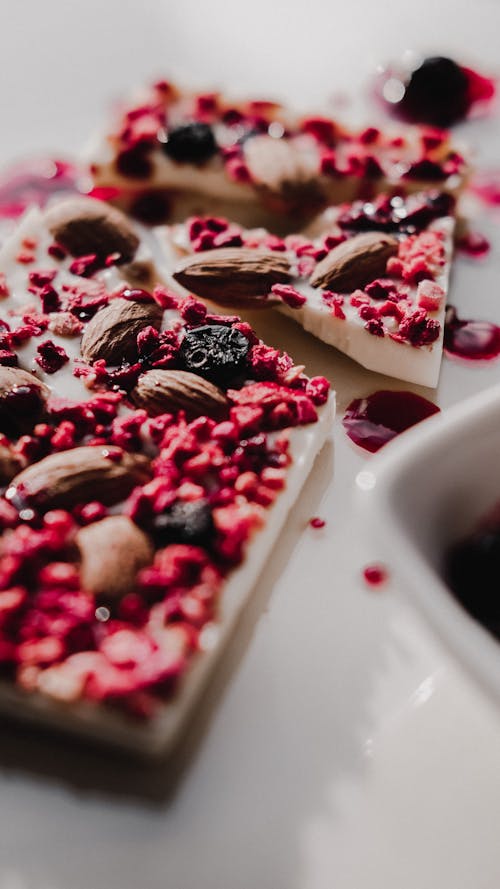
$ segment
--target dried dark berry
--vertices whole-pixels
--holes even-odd
[[[243,369],[250,346],[249,340],[239,331],[234,328],[224,325],[203,325],[192,329],[187,332],[180,346],[180,356],[184,369],[222,385],[232,380]]]
[[[405,89],[405,92],[399,104],[399,109],[411,120],[423,122],[442,127],[446,127],[464,118],[469,110],[468,78],[466,72],[450,58],[442,57],[425,58],[420,66],[413,71]]]
[[[214,528],[211,509],[206,499],[186,502],[179,501],[175,503],[167,510],[155,517],[152,528],[153,535],[158,546],[163,546],[170,543],[181,543],[195,545],[206,545],[210,540],[213,534]]]
[[[217,151],[217,145],[212,128],[208,124],[200,122],[192,122],[176,127],[168,132],[167,141],[162,144],[163,151],[171,158],[177,162],[184,163],[200,164],[212,157]]]
[[[438,191],[432,191],[427,193],[412,195],[404,198],[400,196],[389,197],[385,195],[381,195],[370,202],[360,201],[353,202],[350,207],[341,213],[337,221],[341,229],[353,231],[364,231],[377,230],[387,232],[393,232],[420,231],[427,227],[433,220],[453,213],[455,199],[449,194]]]

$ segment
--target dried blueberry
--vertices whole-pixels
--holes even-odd
[[[420,231],[427,227],[433,220],[452,213],[454,206],[454,198],[446,193],[438,191],[432,191],[424,194],[411,195],[405,198],[398,196],[390,198],[383,195],[371,202],[359,201],[353,202],[349,208],[340,214],[337,223],[341,229],[353,231],[365,231],[376,230],[391,232]]]
[[[170,543],[180,543],[196,545],[206,545],[210,540],[213,534],[214,528],[211,509],[206,499],[186,502],[178,501],[165,511],[154,518],[152,532],[156,542],[160,547]]]
[[[405,89],[405,92],[399,104],[399,110],[411,120],[427,123],[442,127],[446,127],[464,118],[469,110],[468,78],[466,72],[450,58],[442,57],[425,58],[420,66],[413,71]]]
[[[187,332],[180,346],[180,357],[185,369],[221,385],[230,381],[243,369],[250,346],[249,340],[239,331],[229,326],[219,325],[203,325],[192,329]]]
[[[181,163],[200,164],[212,157],[217,151],[217,145],[212,128],[208,124],[200,122],[191,122],[172,129],[168,133],[167,139],[162,145],[163,151],[174,160]]]

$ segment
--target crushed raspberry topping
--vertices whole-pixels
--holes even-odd
[[[225,578],[244,558],[249,539],[264,524],[266,511],[286,485],[290,427],[316,422],[317,408],[328,399],[329,382],[321,377],[307,378],[288,356],[260,342],[250,326],[236,317],[212,315],[198,299],[179,300],[161,286],[152,293],[129,291],[127,299],[154,300],[164,307],[181,309],[173,328],[160,331],[148,325],[137,334],[137,363],[109,369],[101,358],[90,367],[78,362],[73,372],[91,377],[95,392],[87,401],[77,402],[51,394],[41,416],[27,422],[28,432],[2,440],[23,468],[83,445],[104,448],[110,460],[120,464],[125,453],[148,459],[147,480],[139,483],[117,508],[149,540],[154,550],[149,563],[139,568],[129,590],[119,597],[89,591],[84,585],[77,543],[79,531],[111,519],[117,510],[101,503],[99,486],[89,486],[87,501],[46,511],[26,500],[21,487],[7,486],[0,498],[0,676],[10,679],[27,692],[37,691],[56,700],[72,702],[84,699],[126,712],[131,717],[144,720],[153,716],[161,702],[171,698],[193,655],[202,649],[201,632],[218,618],[218,605]],[[145,370],[160,367],[182,368],[180,347],[186,334],[206,325],[234,328],[248,350],[244,371],[227,380],[228,417],[219,422],[202,414],[189,422],[182,410],[150,417],[145,409],[132,409],[126,394]],[[56,322],[68,325],[68,336],[118,294],[89,294],[54,288],[51,276],[35,270],[29,282],[44,311],[43,316],[30,315],[24,327],[11,331],[5,323],[0,333],[6,341],[5,360],[16,355],[8,349]],[[63,348],[44,338],[39,344],[35,359],[46,373],[54,373],[69,360]]]
[[[398,256],[389,258],[387,265],[387,272],[409,283],[417,283],[427,278],[434,278],[439,272],[445,262],[445,255],[442,231],[425,231],[417,235],[412,235],[400,241],[398,247]]]
[[[273,295],[278,297],[288,306],[294,309],[299,308],[307,301],[305,296],[298,291],[293,286],[282,284],[276,284],[272,286],[271,291]]]

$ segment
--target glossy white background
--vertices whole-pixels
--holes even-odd
[[[349,889],[496,889],[500,883],[498,828],[500,789],[499,718],[406,607],[397,589],[372,592],[361,583],[361,568],[379,554],[369,540],[360,540],[359,521],[350,508],[354,476],[370,458],[352,448],[337,421],[334,444],[325,448],[257,589],[254,606],[243,623],[200,718],[175,787],[168,793],[162,768],[145,769],[104,753],[79,750],[70,744],[3,725],[0,740],[0,889]],[[78,150],[116,96],[146,76],[175,75],[197,82],[320,104],[333,96],[364,89],[377,64],[408,47],[449,54],[487,69],[497,65],[500,6],[495,2],[359,2],[232,2],[73,2],[1,2],[0,109],[2,122],[0,156],[6,160],[44,150],[62,154]],[[366,372],[294,328],[285,318],[257,319],[268,338],[307,362],[310,372],[327,374],[338,391],[339,417],[350,398],[399,384]],[[494,214],[483,211],[475,226],[494,239],[492,253],[484,262],[458,260],[453,277],[452,300],[467,315],[500,321],[500,228]],[[500,363],[472,369],[445,361],[437,398],[442,408],[500,379]],[[500,144],[500,109],[496,118],[461,127],[461,134],[473,143],[483,164],[495,162]],[[308,529],[307,518],[318,513],[329,521],[323,531]]]

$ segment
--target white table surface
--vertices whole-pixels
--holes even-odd
[[[145,769],[127,761],[5,724],[0,735],[0,889],[420,889],[496,889],[499,885],[500,719],[406,605],[401,590],[370,591],[362,582],[360,570],[378,554],[369,540],[362,540],[351,504],[354,477],[369,458],[350,445],[339,422],[348,400],[381,388],[412,388],[367,372],[307,336],[285,319],[258,317],[259,328],[270,341],[293,352],[314,373],[326,373],[338,391],[338,416],[333,443],[324,449],[257,588],[255,598],[198,721],[181,774],[169,792],[162,767]],[[74,153],[103,118],[110,100],[146,77],[164,75],[320,105],[332,94],[360,92],[378,64],[408,48],[449,54],[488,70],[498,65],[499,3],[454,1],[319,2],[167,2],[24,0],[16,4],[1,0],[0,106],[2,119],[0,158],[7,160],[47,151],[61,155]],[[465,315],[500,321],[500,230],[494,213],[482,209],[475,226],[494,239],[491,255],[482,262],[458,259],[453,276],[452,300]],[[500,379],[500,362],[472,369],[445,360],[437,400],[444,407]],[[480,162],[494,164],[500,147],[500,110],[497,117],[461,127],[460,133],[475,145]],[[306,525],[311,514],[327,518],[325,530],[315,532]]]

